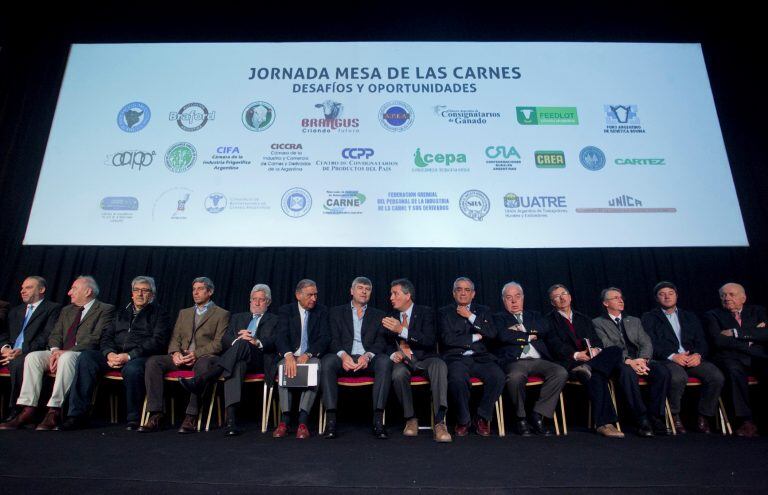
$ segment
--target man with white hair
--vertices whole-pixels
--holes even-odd
[[[43,421],[37,426],[37,430],[53,430],[59,427],[61,420],[61,407],[74,379],[78,359],[82,351],[89,349],[98,349],[101,333],[113,323],[115,307],[98,301],[99,287],[94,277],[83,275],[76,278],[68,292],[72,303],[63,308],[48,340],[49,349],[30,353],[25,359],[22,385],[17,405],[25,408],[12,420],[0,425],[0,429],[16,429],[35,422],[39,398],[45,372],[56,373],[51,397],[47,404],[48,411]]]
[[[761,383],[765,383],[768,378],[768,355],[764,343],[755,341],[768,336],[766,307],[746,304],[747,297],[744,287],[737,283],[727,283],[719,289],[719,293],[722,307],[708,311],[706,315],[706,327],[714,347],[712,360],[720,366],[731,389],[732,399],[736,417],[740,424],[735,434],[744,437],[758,437],[758,431],[753,419],[749,399],[748,376],[757,376]]]

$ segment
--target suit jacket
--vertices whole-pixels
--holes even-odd
[[[606,346],[616,346],[622,349],[622,362],[628,358],[633,359],[641,358],[649,360],[653,358],[653,347],[651,339],[645,331],[640,319],[632,316],[622,314],[622,322],[625,328],[628,340],[637,349],[628,349],[621,332],[611,317],[606,313],[592,320],[597,333]]]
[[[132,358],[147,357],[164,353],[168,345],[171,328],[169,315],[156,303],[147,304],[134,318],[133,311],[133,303],[119,310],[111,325],[101,335],[100,348],[102,353],[105,357],[110,353],[126,353]]]
[[[222,350],[222,339],[228,327],[230,312],[214,304],[205,312],[197,328],[194,327],[194,319],[196,311],[196,306],[180,310],[173,330],[168,349],[168,354],[188,350],[194,335],[195,343],[195,355],[199,357],[219,354]]]
[[[675,334],[671,324],[661,307],[657,307],[643,314],[641,320],[644,329],[651,339],[653,347],[653,358],[659,360],[667,360],[670,355],[678,353],[680,342]],[[697,353],[704,357],[708,354],[708,347],[702,326],[697,316],[692,312],[678,308],[678,317],[683,348],[692,354]]]
[[[351,356],[354,336],[354,329],[351,303],[330,308],[329,315],[329,321],[331,337],[329,352],[335,354],[342,350]],[[385,316],[384,312],[369,305],[366,309],[363,319],[361,333],[362,344],[366,352],[377,354],[387,351],[387,344],[385,332],[390,333],[382,325],[382,320]]]
[[[548,329],[546,334],[547,344],[555,362],[569,370],[581,364],[573,359],[573,354],[587,348],[580,349],[576,339],[589,339],[591,347],[604,348],[603,342],[595,330],[592,320],[586,315],[577,311],[573,311],[572,320],[576,337],[569,329],[567,320],[556,309],[546,315],[545,319]]]
[[[115,316],[115,307],[94,299],[93,304],[77,326],[75,346],[71,350],[76,351],[81,351],[89,349],[98,350],[102,333],[111,326]],[[78,309],[73,303],[62,308],[58,319],[50,335],[48,342],[49,348],[63,348],[67,331],[74,321],[78,313]]]
[[[298,308],[298,302],[292,302],[279,308],[278,314],[280,318],[277,342],[278,355],[283,356],[287,353],[292,353],[299,349],[301,341],[301,319]],[[309,312],[309,320],[307,324],[308,343],[307,352],[318,358],[328,351],[331,340],[328,317],[328,310],[324,305],[318,304]]]
[[[739,326],[732,314],[724,309],[719,308],[708,311],[705,316],[706,322],[706,327],[712,346],[712,357],[719,360],[728,359],[734,359],[746,366],[751,365],[751,356],[762,357],[767,357],[765,348],[761,343],[750,346],[747,341],[733,337],[727,337],[719,333],[723,330],[736,328],[740,335],[750,335],[755,336],[763,334],[768,330],[756,328],[758,324],[768,320],[765,307],[754,305],[744,305],[741,314],[742,324]]]
[[[469,308],[476,316],[474,324],[457,314],[457,304],[453,303],[442,307],[438,311],[438,331],[441,341],[441,353],[446,361],[460,359],[463,353],[469,350],[474,351],[473,358],[481,362],[496,361],[495,357],[489,350],[490,341],[496,337],[496,329],[493,323],[490,309],[483,305],[472,303]],[[484,338],[476,342],[472,342],[472,336],[475,332],[481,334]]]
[[[402,339],[398,334],[385,329],[385,337],[388,346],[387,351],[389,355],[399,350],[399,342],[405,340],[414,355],[415,359],[420,360],[438,356],[437,349],[437,337],[435,325],[435,314],[432,307],[414,304],[411,313],[411,318],[408,324],[408,339]],[[387,315],[396,319],[400,320],[400,312],[393,310]]]
[[[496,339],[493,343],[494,354],[498,357],[500,366],[504,366],[519,359],[525,346],[530,343],[538,352],[543,359],[553,361],[546,343],[548,327],[540,312],[525,309],[522,314],[524,326],[527,332],[515,330],[518,323],[515,315],[505,310],[494,314],[493,320],[496,328]],[[536,340],[529,342],[528,338],[531,332],[535,332],[538,336]]]
[[[10,303],[0,300],[0,336],[4,336],[8,331],[8,318]]]
[[[277,369],[276,340],[278,335],[280,317],[276,314],[268,311],[262,315],[256,330],[256,338],[262,343],[263,360],[265,379],[268,385],[274,385],[274,380]],[[228,328],[223,339],[223,346],[225,350],[229,348],[237,337],[239,330],[246,329],[253,317],[252,313],[248,312],[243,312],[232,315]]]
[[[52,302],[47,299],[43,299],[30,318],[24,331],[24,340],[21,351],[25,354],[46,349],[49,337],[61,310],[61,304]],[[8,330],[4,333],[0,333],[0,347],[7,345],[13,346],[20,333],[26,311],[26,305],[22,304],[10,310],[8,317]]]

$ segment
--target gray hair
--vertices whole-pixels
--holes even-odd
[[[406,278],[400,278],[402,279],[397,279],[391,282],[390,287],[392,288],[396,286],[400,286],[403,293],[411,296],[413,300],[415,297],[415,289],[414,285],[411,281]]]
[[[28,276],[24,279],[31,279],[36,281],[41,288],[47,289],[47,282],[44,278],[40,276],[32,275],[33,276]]]
[[[363,285],[368,287],[372,287],[372,283],[371,280],[366,277],[360,276],[358,277],[357,277],[352,281],[351,288],[354,289],[356,285]]]
[[[475,291],[475,287],[474,284],[470,278],[461,276],[463,277],[458,277],[453,283],[453,290],[455,290],[459,282],[467,282],[471,285],[471,290]]]
[[[746,294],[745,288],[740,284],[733,282],[729,282],[720,287],[718,290],[719,295],[722,297],[724,290],[727,285],[734,285],[738,287],[742,293]]]
[[[255,284],[251,290],[251,293],[256,292],[264,292],[266,299],[271,302],[272,301],[271,290],[269,286],[265,284]]]
[[[503,300],[504,296],[504,295],[507,289],[511,287],[515,287],[519,289],[520,293],[524,296],[524,291],[522,285],[515,281],[510,281],[504,285],[501,291],[501,296]]]
[[[623,296],[623,292],[619,288],[613,287],[609,287],[607,288],[606,288],[601,291],[600,300],[604,302],[607,298],[607,294],[611,291],[615,291],[619,293],[619,294]]]
[[[551,294],[556,290],[560,288],[564,289],[566,292],[570,293],[570,290],[563,284],[558,284],[560,283],[550,286],[547,290],[547,294],[550,299],[551,299]]]
[[[201,283],[205,285],[207,289],[213,292],[215,288],[213,282],[210,278],[206,277],[198,277],[193,280],[192,285],[196,283]]]
[[[97,282],[92,276],[88,275],[79,275],[76,279],[81,279],[85,281],[87,285],[92,291],[92,296],[94,299],[98,297],[100,290]]]
[[[131,283],[131,289],[133,289],[137,283],[145,283],[149,285],[152,292],[154,295],[156,292],[156,284],[154,278],[149,276],[145,276],[141,275],[134,278]]]
[[[303,279],[298,282],[298,283],[295,290],[295,294],[301,292],[304,288],[309,287],[315,287],[317,286],[316,282],[310,279]]]

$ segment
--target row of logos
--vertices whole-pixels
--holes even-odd
[[[325,171],[355,171],[356,167],[363,171],[367,170],[388,172],[400,163],[392,160],[379,160],[373,147],[349,147],[340,149],[340,159],[330,160],[315,160],[314,165]],[[466,153],[415,149],[412,161],[416,171],[452,171],[469,172],[469,161]],[[306,154],[302,143],[272,143],[263,158],[261,164],[279,170],[285,170],[285,162],[293,164],[293,169],[299,171],[312,166],[313,162]],[[489,145],[484,148],[485,163],[497,171],[514,170],[523,163],[523,157],[514,145]],[[188,142],[178,142],[169,147],[164,156],[164,163],[167,169],[175,173],[184,173],[191,169],[198,160],[198,152],[195,146]],[[215,152],[202,161],[204,165],[212,166],[218,170],[237,170],[254,162],[242,154],[239,145],[216,146]],[[112,167],[125,167],[139,171],[154,164],[157,154],[156,150],[123,150],[106,156],[105,164]],[[561,169],[567,166],[566,153],[562,150],[536,150],[533,154],[535,167],[545,169]],[[579,163],[589,171],[603,170],[607,162],[605,153],[597,146],[585,146],[578,154]],[[662,166],[668,164],[664,157],[631,157],[623,156],[612,160],[616,166]]]
[[[304,133],[359,133],[360,116],[346,116],[343,103],[332,100],[325,100],[314,105],[313,115],[297,119]],[[567,107],[517,106],[515,110],[517,122],[521,125],[579,125],[577,107]],[[606,104],[602,106],[605,119],[604,132],[608,134],[639,134],[646,133],[640,122],[637,104]],[[434,105],[431,113],[449,123],[462,126],[484,125],[502,118],[502,113],[496,110],[456,109],[443,105]],[[168,121],[173,122],[182,130],[189,132],[199,131],[216,118],[216,111],[211,110],[203,103],[191,102],[168,114]],[[414,110],[407,102],[396,100],[384,103],[378,110],[378,121],[384,129],[394,132],[404,132],[412,126],[416,116]],[[255,101],[247,105],[242,111],[240,121],[246,129],[256,132],[267,131],[277,120],[277,111],[271,103],[264,101]],[[117,114],[117,125],[123,132],[134,133],[142,130],[150,123],[152,112],[147,104],[136,101],[123,106]]]
[[[367,209],[387,214],[392,213],[433,214],[450,211],[453,199],[434,191],[392,191],[375,198],[375,206]],[[521,195],[510,192],[497,200],[503,211],[504,216],[510,218],[544,218],[570,213],[566,195]],[[326,190],[321,207],[322,213],[332,215],[361,215],[368,198],[360,190]],[[676,208],[645,205],[643,199],[624,194],[608,199],[603,206],[575,208],[575,213],[676,213]],[[157,198],[153,212],[153,219],[187,220],[189,212],[189,201],[194,191],[186,188],[174,188],[166,191]],[[269,203],[258,197],[229,197],[219,192],[212,192],[205,197],[202,204],[205,211],[214,215],[228,210],[271,210]],[[486,193],[478,189],[470,189],[461,194],[455,201],[463,215],[478,222],[483,220],[491,211],[492,201]],[[103,218],[113,222],[120,222],[130,219],[139,208],[139,199],[131,196],[104,197],[100,203]],[[281,211],[290,218],[299,218],[308,214],[313,208],[313,197],[307,189],[294,186],[283,193],[280,202]]]

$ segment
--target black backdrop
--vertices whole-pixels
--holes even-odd
[[[388,281],[404,275],[415,282],[419,302],[436,306],[449,302],[452,279],[463,274],[477,284],[478,300],[499,308],[501,285],[515,279],[525,286],[527,307],[547,310],[545,289],[558,281],[571,287],[578,307],[593,315],[600,309],[597,297],[601,288],[612,285],[624,288],[628,312],[637,314],[651,307],[651,287],[662,278],[675,281],[681,289],[681,304],[700,312],[718,304],[716,289],[727,280],[744,283],[752,302],[768,303],[766,248],[768,244],[765,156],[764,82],[758,74],[766,59],[757,13],[721,5],[690,7],[645,3],[640,7],[593,3],[589,6],[555,2],[531,6],[477,2],[460,5],[405,2],[263,5],[247,8],[225,1],[203,5],[163,3],[164,7],[136,2],[85,7],[72,4],[4,13],[0,27],[0,298],[17,303],[19,282],[28,274],[39,274],[49,279],[52,300],[67,302],[66,291],[75,275],[92,273],[101,284],[103,301],[127,304],[130,280],[137,274],[153,275],[158,280],[160,302],[173,311],[191,304],[190,283],[195,276],[208,275],[217,285],[215,300],[224,307],[238,312],[246,309],[249,288],[258,281],[270,284],[276,305],[291,301],[294,284],[304,276],[318,281],[322,302],[331,305],[347,301],[349,284],[355,275],[366,275],[374,281],[374,304],[388,309]],[[747,248],[463,249],[247,248],[51,247],[21,246],[70,43],[76,42],[349,41],[357,40],[470,41],[586,41],[701,42],[751,247]],[[696,126],[686,115],[669,115],[683,126]],[[67,206],[50,222],[67,222]],[[89,146],[89,136],[83,136],[83,146]],[[128,74],[124,77],[152,77]]]

